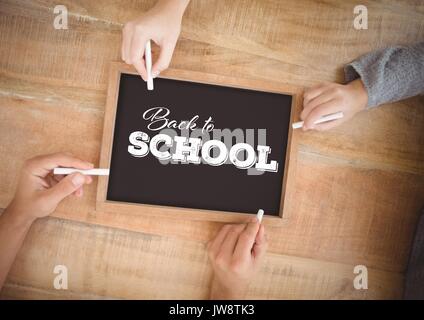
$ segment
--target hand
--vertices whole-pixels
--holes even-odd
[[[213,240],[208,245],[208,254],[211,261],[214,273],[211,292],[211,299],[240,299],[244,298],[251,280],[258,270],[266,252],[267,244],[264,227],[255,218],[247,224],[229,224],[224,226]]]
[[[7,211],[23,218],[27,221],[31,222],[37,218],[43,217],[52,213],[56,208],[60,201],[69,195],[74,194],[78,197],[82,196],[83,192],[82,185],[91,183],[93,179],[89,176],[85,176],[79,173],[75,173],[67,176],[60,176],[51,174],[53,169],[60,166],[81,169],[89,169],[94,166],[90,163],[86,162],[64,153],[58,153],[56,154],[38,156],[26,161],[23,167],[15,195],[11,203],[8,207]]]
[[[12,201],[6,209],[0,216],[0,291],[5,281],[6,277],[25,238],[34,220],[48,215],[54,211],[60,201],[69,195],[73,193],[77,196],[82,196],[82,186],[86,183],[92,183],[91,177],[76,173],[65,177],[53,176],[51,171],[57,166],[71,167],[82,169],[89,169],[93,167],[92,164],[78,159],[68,154],[57,153],[49,155],[39,156],[26,161],[22,170],[15,195]]]
[[[304,121],[303,130],[308,130],[313,129],[321,131],[331,129],[352,118],[358,112],[365,109],[368,101],[368,95],[361,79],[357,79],[346,85],[343,85],[335,83],[322,83],[305,91],[304,95],[303,110],[300,116],[303,121]],[[322,116],[341,111],[345,114],[343,118],[319,124],[314,124],[314,122]]]
[[[153,8],[138,18],[125,24],[123,32],[122,50],[121,48],[122,59],[128,64],[132,64],[144,80],[147,81],[147,73],[145,65],[144,55],[145,45],[148,40],[152,40],[161,48],[159,57],[152,67],[152,76],[157,77],[161,71],[167,69],[170,63],[176,43],[180,33],[182,16],[189,0],[160,0]]]

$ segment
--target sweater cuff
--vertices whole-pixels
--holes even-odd
[[[355,61],[347,65],[344,67],[345,79],[345,83],[349,83],[359,78],[360,78],[363,83],[368,95],[368,100],[366,108],[370,108],[374,107],[378,105],[378,103],[375,99],[375,95],[373,94],[372,93],[372,89],[370,81],[367,81],[370,79],[367,79],[366,74],[363,69],[362,66],[359,61]]]

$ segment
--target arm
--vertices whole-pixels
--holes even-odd
[[[26,235],[34,221],[38,218],[47,216],[54,211],[61,200],[71,194],[80,197],[83,193],[82,188],[84,184],[91,183],[92,179],[88,176],[84,176],[78,173],[67,176],[53,176],[50,171],[58,166],[73,167],[80,169],[91,169],[93,165],[66,154],[54,154],[46,156],[40,156],[27,161],[23,167],[16,192],[12,201],[0,217],[0,291],[3,286],[8,273],[24,240]]]
[[[326,83],[320,84],[305,91],[304,96],[304,109],[301,114],[301,119],[305,121],[304,130],[314,129],[319,130],[325,130],[335,127],[351,118],[359,111],[386,103],[393,102],[413,96],[424,93],[424,42],[408,47],[392,47],[364,55],[357,60],[345,66],[346,85],[334,83]],[[314,125],[315,121],[323,115],[343,110],[344,118],[326,123]]]
[[[0,250],[1,254],[0,265],[0,290],[2,288],[8,273],[15,259],[17,253],[21,247],[27,233],[32,223],[32,221],[16,213],[12,208],[7,208],[0,217]]]
[[[144,58],[144,53],[145,45],[148,40],[153,40],[160,48],[160,53],[158,58],[152,67],[152,76],[157,77],[161,71],[165,70],[169,65],[180,33],[182,17],[190,0],[159,0],[154,7],[144,14],[137,18],[125,24],[123,31],[123,38],[121,51],[122,59],[128,64],[133,65],[145,82],[147,79],[147,73]]]
[[[424,42],[410,46],[404,47],[391,47],[364,55],[355,61],[349,64],[345,68],[345,75],[347,82],[360,78],[368,94],[368,100],[367,107],[374,107],[385,103],[394,102],[424,93]]]
[[[241,224],[225,225],[208,245],[208,253],[214,272],[210,297],[212,299],[244,299],[250,282],[258,271],[264,258],[267,246],[264,227],[255,218],[247,224]]]

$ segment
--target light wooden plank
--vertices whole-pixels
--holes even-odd
[[[0,67],[2,71],[14,76],[19,76],[24,79],[39,82],[72,87],[82,87],[96,89],[105,89],[107,70],[106,65],[109,61],[117,59],[121,37],[121,31],[118,27],[103,25],[94,32],[91,31],[92,22],[69,17],[69,30],[55,30],[53,26],[54,15],[50,8],[35,6],[29,2],[4,1],[0,6],[0,42],[4,45],[0,46]]]
[[[295,188],[296,192],[291,203],[291,217],[283,230],[270,231],[273,227],[268,228],[273,237],[270,250],[278,246],[279,252],[355,264],[361,261],[368,266],[386,270],[404,272],[408,258],[410,246],[420,210],[424,205],[424,176],[375,169],[352,167],[348,161],[338,161],[334,159],[300,152],[298,162]]]
[[[210,289],[211,271],[204,244],[192,241],[148,235],[60,220],[52,218],[37,221],[31,229],[8,278],[5,288],[1,294],[0,298],[26,297],[32,299],[36,298],[89,299],[102,297],[113,298],[148,299],[200,299],[206,298]],[[307,259],[269,254],[258,276],[253,282],[247,298],[266,299],[293,299],[297,298],[330,299],[399,298],[400,294],[398,289],[403,279],[400,274],[369,270],[369,290],[355,290],[352,282],[354,278],[353,266]],[[54,289],[53,282],[55,276],[53,272],[54,266],[59,264],[64,265],[68,268],[68,290],[59,291]]]
[[[354,1],[328,1],[324,3],[315,1],[285,2],[273,0],[245,2],[241,0],[198,0],[190,3],[183,21],[182,39],[211,44],[203,49],[203,55],[213,64],[218,62],[214,54],[219,47],[237,51],[225,59],[226,67],[207,71],[212,73],[227,72],[236,65],[240,71],[248,72],[251,77],[282,79],[293,84],[300,85],[325,80],[331,81],[335,79],[342,80],[341,66],[361,54],[387,45],[410,43],[424,38],[424,26],[422,22],[424,14],[424,5],[418,0],[400,4],[396,1],[368,1],[362,2],[370,9],[369,22],[369,32],[353,30],[353,7],[358,4]],[[97,68],[84,63],[87,58],[79,56],[86,71],[82,80],[106,81],[101,63],[106,54],[112,54],[113,60],[118,58],[120,42],[119,33],[123,23],[139,15],[151,7],[154,1],[126,1],[120,5],[106,4],[99,2],[80,2],[67,0],[62,2],[70,9],[70,30],[51,35],[52,27],[44,22],[52,20],[52,10],[56,4],[54,1],[33,1],[29,4],[18,1],[3,1],[2,11],[8,15],[18,14],[25,18],[26,22],[37,25],[29,38],[33,43],[36,35],[46,38],[48,29],[50,38],[60,40],[65,34],[70,40],[78,37],[81,41],[73,43],[72,49],[87,57],[94,50],[106,50],[98,58]],[[99,30],[95,35],[86,32],[81,36],[75,31],[87,28],[91,29],[95,28]],[[56,47],[48,53],[46,59],[54,57],[64,49],[60,47]],[[205,68],[194,59],[189,68]],[[108,31],[115,36],[108,39],[106,47],[103,38]],[[181,42],[177,47],[176,57],[186,57],[182,52],[178,55]],[[35,17],[43,22],[39,25],[28,16]],[[180,68],[178,61],[174,56],[173,67]],[[76,62],[60,61],[66,64],[73,63],[73,67],[77,69]],[[264,62],[272,67],[263,68]],[[196,51],[189,48],[191,55]],[[260,58],[264,58],[258,63],[254,62]],[[87,42],[82,40],[98,41],[100,42]],[[190,60],[184,59],[187,64]]]
[[[390,44],[402,44],[416,41],[424,36],[424,26],[422,22],[424,7],[422,1],[417,0],[400,3],[394,0],[386,1],[364,1],[360,3],[366,5],[370,13],[368,26],[370,33],[353,30],[353,9],[358,3],[354,1],[341,1],[334,0],[323,2],[310,0],[302,1],[290,1],[266,0],[246,2],[242,0],[197,0],[190,3],[183,18],[182,38],[211,44],[217,47],[222,47],[284,63],[284,77],[304,83],[305,79],[313,78],[319,81],[323,79],[331,80],[337,75],[340,80],[341,73],[339,67],[346,62],[370,50]],[[128,1],[119,6],[101,3],[66,0],[62,3],[68,6],[74,17],[106,25],[122,26],[126,22],[138,16],[153,6],[154,0],[136,2]],[[53,0],[33,2],[34,7],[53,8],[56,4]],[[244,62],[234,58],[235,64]],[[265,74],[271,71],[263,70]],[[397,32],[391,32],[394,28]],[[316,61],[320,62],[318,67]]]

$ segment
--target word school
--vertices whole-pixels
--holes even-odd
[[[189,138],[181,136],[176,136],[172,139],[169,135],[160,133],[154,136],[150,139],[149,135],[141,131],[135,131],[130,134],[129,139],[128,152],[135,157],[145,157],[150,152],[159,160],[170,160],[175,163],[185,163],[200,164],[202,158],[206,164],[213,166],[220,166],[227,162],[227,158],[236,167],[240,169],[246,169],[250,168],[254,165],[257,170],[261,171],[278,172],[278,165],[277,161],[273,160],[268,163],[268,155],[272,152],[269,146],[257,145],[257,155],[252,145],[245,143],[238,143],[234,145],[228,150],[226,145],[221,140],[209,140],[203,144],[201,138]],[[169,149],[165,151],[160,151],[158,146],[163,144]],[[211,152],[215,147],[219,151],[217,156],[213,156]],[[239,154],[244,151],[246,155],[244,160],[239,158]],[[175,142],[175,150],[173,154],[168,151],[172,148]],[[201,159],[199,156],[199,151],[201,154]]]

